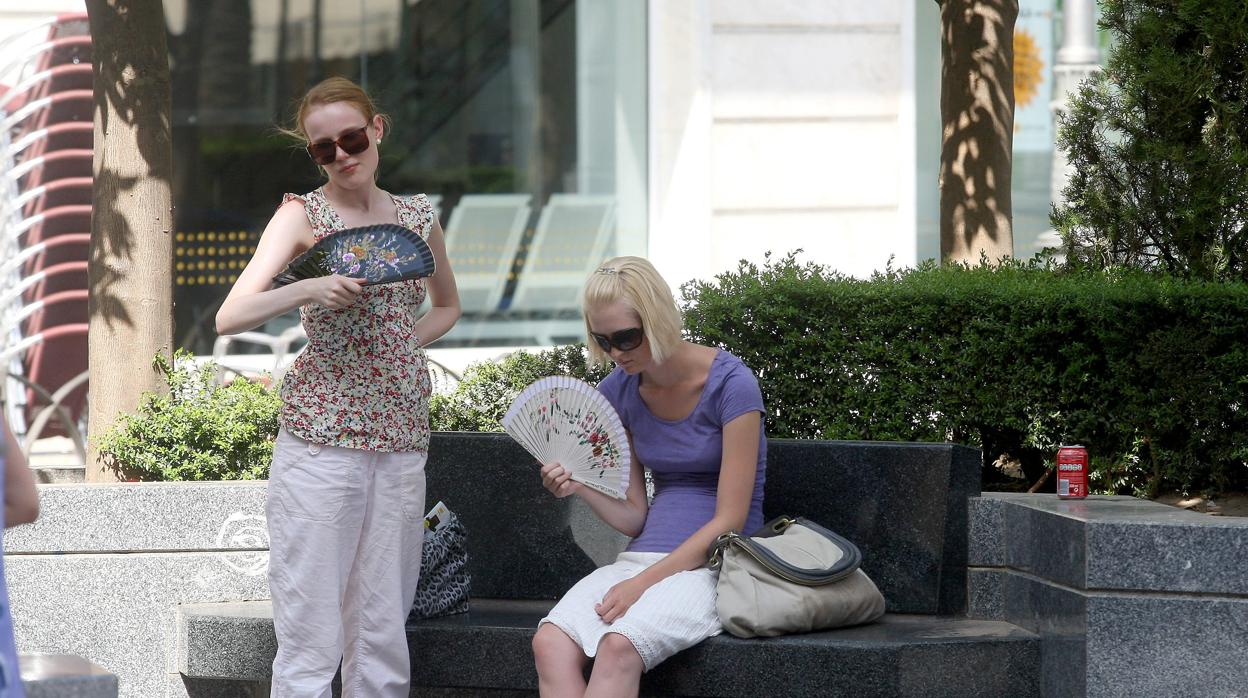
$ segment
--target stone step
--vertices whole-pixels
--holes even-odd
[[[1037,636],[1009,623],[942,616],[886,614],[880,622],[856,628],[748,641],[721,634],[681,654],[645,675],[642,694],[673,696],[758,696],[762,695],[1012,697],[1038,696],[1040,656]],[[429,688],[439,687],[438,696],[475,695],[533,691],[537,688],[530,643],[534,628],[553,602],[473,599],[469,613],[410,623],[408,629],[413,671],[413,695],[429,695]],[[180,609],[183,653],[178,670],[188,677],[267,681],[276,647],[269,602],[183,605]]]
[[[19,656],[20,674],[27,698],[116,698],[118,694],[118,681],[116,676],[91,662],[75,655],[57,654],[24,654]]]

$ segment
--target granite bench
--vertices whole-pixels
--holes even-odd
[[[118,682],[117,677],[90,661],[74,655],[33,653],[19,655],[20,675],[27,698],[116,698],[118,694]]]
[[[1054,495],[987,493],[970,501],[969,617],[1006,621],[1038,634],[1041,639],[1041,691],[1044,696],[1116,696],[1146,698],[1201,695],[1243,698],[1248,695],[1248,525],[1248,517],[1220,517],[1185,511],[1155,502],[1120,496],[1092,496],[1082,500],[1060,500]]]
[[[849,537],[863,549],[865,570],[884,593],[889,611],[880,622],[862,627],[768,639],[744,640],[722,635],[678,655],[643,678],[643,694],[692,696],[827,695],[882,696],[1039,696],[1040,644],[1037,635],[1003,620],[967,618],[967,499],[979,494],[980,454],[975,450],[947,444],[770,440],[765,515],[801,514]],[[437,432],[427,468],[430,501],[441,499],[461,517],[468,531],[474,596],[469,613],[410,623],[408,631],[413,670],[413,696],[529,695],[537,688],[529,642],[538,620],[567,588],[598,565],[613,559],[626,542],[575,499],[553,500],[541,486],[533,460],[505,435]],[[268,602],[184,605],[180,612],[178,669],[190,686],[267,680],[275,646]]]

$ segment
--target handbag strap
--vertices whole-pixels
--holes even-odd
[[[748,555],[773,574],[792,583],[807,586],[818,586],[833,583],[850,575],[860,567],[862,557],[860,550],[849,540],[813,522],[801,517],[793,518],[782,516],[769,522],[752,536],[747,537],[731,531],[718,537],[710,552],[708,567],[717,568],[721,565],[725,548],[732,547]],[[760,545],[754,538],[768,538],[783,534],[792,524],[799,524],[827,539],[841,550],[842,556],[837,562],[826,568],[802,568],[789,563],[764,546]]]

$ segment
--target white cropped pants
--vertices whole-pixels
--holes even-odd
[[[410,670],[405,623],[414,598],[420,568],[425,500],[425,453],[387,453],[310,444],[281,429],[275,445],[266,508],[270,540],[269,579],[278,649],[273,665],[272,698],[330,698],[330,684],[341,660],[343,698],[406,698],[409,692]]]

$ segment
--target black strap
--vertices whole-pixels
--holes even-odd
[[[860,550],[849,540],[805,518],[780,517],[767,523],[751,537],[745,537],[731,531],[719,537],[711,550],[709,566],[718,567],[721,562],[724,549],[731,546],[747,554],[774,574],[793,583],[809,586],[819,586],[839,581],[850,575],[860,567],[862,557]],[[793,524],[799,524],[826,538],[841,550],[843,556],[828,568],[803,568],[790,564],[753,539],[763,539],[781,535]]]

